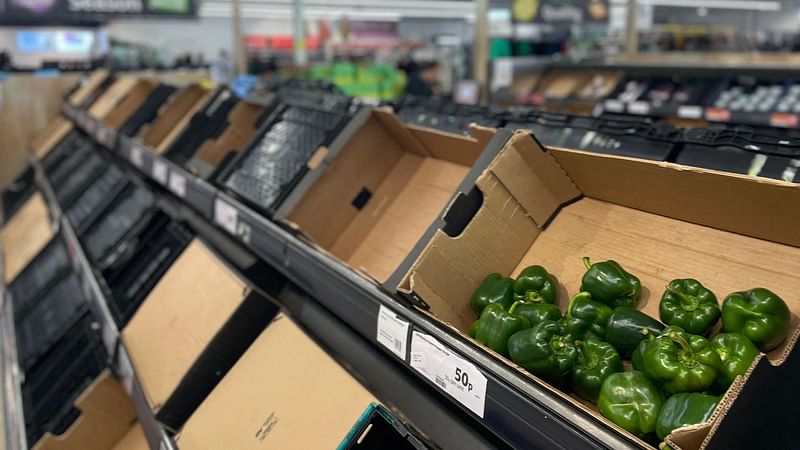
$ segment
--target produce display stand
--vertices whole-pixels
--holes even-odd
[[[119,378],[132,400],[140,423],[151,447],[168,450],[176,448],[164,429],[157,423],[146,401],[142,390],[124,346],[120,338],[120,334],[109,309],[109,302],[102,290],[90,263],[79,240],[71,225],[62,211],[51,186],[39,161],[35,158],[31,158],[31,163],[34,168],[36,181],[46,200],[51,215],[54,219],[67,246],[71,251],[71,264],[80,281],[84,294],[89,301],[89,306],[100,325],[107,354],[112,356],[111,366]],[[18,448],[28,448],[24,445]]]

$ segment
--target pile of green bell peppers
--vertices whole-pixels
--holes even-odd
[[[478,317],[469,330],[470,336],[540,378],[596,404],[601,414],[622,428],[640,437],[663,439],[675,429],[709,420],[721,398],[715,394],[723,394],[737,377],[745,375],[759,354],[777,348],[788,337],[791,314],[785,302],[776,294],[763,288],[731,293],[720,305],[715,294],[697,280],[689,278],[675,279],[668,283],[658,305],[659,321],[636,309],[642,290],[641,281],[613,260],[594,263],[584,257],[586,271],[581,281],[581,291],[570,299],[563,315],[558,305],[559,282],[543,267],[536,265],[524,268],[515,280],[497,273],[489,274],[470,299],[470,306]],[[633,370],[624,370],[623,358],[631,358]]]

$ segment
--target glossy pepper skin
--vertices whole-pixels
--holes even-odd
[[[625,357],[635,350],[639,343],[647,337],[642,333],[642,329],[646,329],[651,333],[658,336],[664,328],[664,325],[643,312],[627,307],[617,307],[613,312],[609,319],[606,331],[606,341],[612,344]]]
[[[703,423],[707,421],[711,416],[719,403],[721,397],[699,393],[679,393],[669,397],[664,404],[659,414],[656,429],[658,438],[662,440],[674,430],[685,426]]]
[[[599,340],[606,340],[608,322],[613,312],[612,308],[603,303],[592,300],[591,295],[587,292],[580,292],[571,299],[567,309],[564,322],[566,327],[576,339],[582,339],[595,338]]]
[[[641,295],[641,282],[637,277],[627,272],[616,262],[612,260],[591,264],[589,257],[584,257],[583,261],[588,271],[583,276],[580,290],[590,293],[593,300],[598,301],[612,307],[624,306],[635,307]]]
[[[638,371],[630,371],[626,372],[614,373],[606,378],[602,385],[597,403],[598,409],[602,415],[627,431],[640,437],[646,436],[655,432],[658,418],[664,402],[663,394],[648,377]]]
[[[714,350],[710,341],[700,336],[688,334],[680,328],[672,326],[664,329],[661,335],[645,345],[641,358],[643,365],[643,372],[667,393],[672,394],[683,392],[696,392],[703,391],[711,387],[721,370],[722,364],[720,357]]]
[[[571,385],[576,394],[587,400],[597,401],[603,382],[610,374],[624,371],[622,360],[617,350],[611,344],[594,339],[588,339],[584,341],[576,341],[575,345],[577,350],[577,360],[572,372]]]
[[[725,298],[722,307],[722,318],[724,331],[740,333],[749,339],[763,352],[767,352],[777,347],[788,336],[791,313],[785,302],[776,294],[764,288],[756,288],[748,291],[732,293]]]
[[[516,363],[535,375],[552,382],[558,383],[562,382],[572,369],[577,358],[575,344],[564,333],[562,326],[558,322],[546,320],[531,328],[517,332],[508,340],[508,348],[511,359]]]
[[[632,365],[634,369],[640,371],[644,372],[644,354],[647,350],[647,346],[655,340],[656,336],[654,333],[650,332],[650,330],[645,328],[646,329],[642,329],[642,334],[646,337],[638,345],[632,354],[631,359]]]
[[[545,320],[558,321],[562,316],[560,309],[555,305],[547,303],[531,303],[523,302],[516,308],[516,314],[527,318],[532,327]]]
[[[712,346],[719,356],[722,362],[720,373],[715,383],[720,390],[726,390],[733,382],[737,375],[744,375],[747,371],[755,358],[760,353],[758,349],[751,341],[741,334],[735,333],[719,333],[711,339]]]
[[[716,295],[694,279],[675,279],[668,284],[659,304],[659,316],[662,322],[681,327],[690,334],[705,335],[717,323],[721,314]]]
[[[544,303],[555,304],[558,298],[558,285],[556,281],[547,271],[544,267],[538,265],[534,265],[526,268],[519,274],[514,282],[513,288],[515,293],[516,299],[532,303]]]
[[[502,355],[508,357],[508,348],[507,344],[510,337],[520,330],[530,328],[530,322],[524,317],[516,314],[515,309],[520,303],[519,301],[510,307],[507,312],[500,304],[493,304],[486,307],[480,317],[477,327],[475,335],[476,340]]]
[[[510,278],[504,277],[498,273],[491,273],[483,281],[470,298],[470,306],[479,317],[485,308],[491,304],[499,304],[506,310],[514,303],[513,286],[514,281]]]

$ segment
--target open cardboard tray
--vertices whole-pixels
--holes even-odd
[[[473,184],[464,186],[440,221],[433,225],[387,285],[428,308],[427,313],[464,337],[475,318],[467,300],[487,274],[493,272],[514,276],[531,264],[542,264],[561,282],[559,304],[563,312],[570,296],[578,291],[584,269],[580,259],[587,255],[598,261],[612,258],[641,278],[644,288],[638,308],[656,318],[659,299],[668,280],[695,276],[721,298],[731,292],[764,285],[784,298],[792,311],[791,334],[781,346],[755,360],[748,375],[737,378],[708,423],[673,432],[666,440],[679,449],[698,449],[714,441],[716,430],[736,403],[739,393],[748,388],[748,379],[774,369],[786,360],[800,335],[798,314],[800,310],[800,238],[794,226],[800,206],[800,185],[691,168],[685,166],[560,149],[544,150],[527,132],[517,132],[497,151],[497,156],[486,166],[476,166],[470,174]],[[586,409],[601,421],[634,439],[584,403],[552,387],[484,347],[501,361],[525,373],[531,381],[553,390],[576,408]]]
[[[136,79],[132,86],[122,95],[118,98],[115,98],[115,105],[102,118],[102,123],[110,127],[118,130],[133,116],[141,109],[146,102],[148,98],[158,87],[158,83],[152,80],[144,79]],[[106,99],[106,94],[97,101],[99,103]]]
[[[31,447],[35,450],[105,450],[118,449],[136,450],[148,448],[141,429],[136,422],[136,413],[130,399],[119,382],[114,378],[109,369],[105,369],[75,400],[74,405],[80,414],[64,433],[56,435],[48,431]],[[145,442],[144,447],[126,446],[121,445],[136,442]]]
[[[281,314],[276,317],[257,338],[187,422],[176,439],[177,445],[183,450],[232,448],[240,450],[270,448],[282,449],[293,448],[342,448],[353,426],[359,422],[364,410],[376,400],[372,395],[296,325],[287,317]]]
[[[9,285],[51,239],[54,233],[46,204],[41,193],[37,191],[22,205],[19,210],[0,230],[0,240],[2,244],[4,263],[4,281]]]
[[[307,172],[278,208],[275,218],[301,231],[318,246],[370,278],[383,281],[394,271],[440,212],[485,146],[485,134],[473,138],[404,124],[389,109],[377,108],[360,112],[333,141],[329,148],[322,148],[309,160]]]
[[[0,201],[0,207],[2,207],[2,222],[8,221],[17,211],[31,196],[36,191],[36,186],[33,167],[29,165],[20,176],[3,191]]]
[[[177,91],[176,87],[166,84],[160,83],[154,87],[140,107],[136,109],[134,113],[127,118],[124,123],[120,126],[118,131],[123,134],[129,136],[137,134],[141,128],[154,120],[157,116],[157,114],[162,105]]]
[[[173,431],[178,430],[277,313],[277,307],[257,294],[247,291],[241,281],[226,268],[200,240],[194,239],[161,278],[122,332],[122,337],[149,406],[153,410],[158,421]]]

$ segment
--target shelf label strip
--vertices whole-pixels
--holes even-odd
[[[481,418],[484,416],[487,379],[483,373],[472,363],[452,352],[434,338],[430,336],[413,330],[411,344],[411,366],[426,378]]]
[[[406,358],[409,323],[389,309],[382,305],[380,306],[377,323],[377,341],[400,358],[405,361]]]

